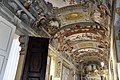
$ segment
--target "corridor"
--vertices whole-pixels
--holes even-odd
[[[120,1],[118,0],[0,0],[0,37],[1,35],[0,42],[0,80],[120,80],[120,68],[119,64],[120,60]],[[13,59],[14,56],[14,61]]]

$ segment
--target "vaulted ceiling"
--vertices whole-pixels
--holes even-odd
[[[59,55],[61,55],[73,63],[74,65],[79,67],[80,65],[85,64],[89,65],[90,64],[94,64],[98,65],[102,62],[104,62],[108,67],[108,60],[110,49],[110,36],[111,28],[112,8],[113,0],[25,0],[27,1],[21,0],[10,0],[8,1],[6,0],[4,1],[7,7],[11,9],[15,15],[28,25],[31,26],[32,29],[39,34],[44,37],[49,37],[50,39],[50,44],[57,50],[62,54]],[[6,4],[9,3],[10,7]],[[23,5],[24,7],[21,6]]]
[[[108,60],[110,48],[110,26],[111,12],[109,7],[107,7],[107,3],[98,1],[96,0],[81,0],[77,2],[76,0],[59,0],[59,2],[54,0],[51,0],[48,2],[52,3],[55,8],[53,12],[54,15],[52,16],[55,18],[57,22],[53,21],[49,24],[53,24],[54,22],[54,26],[51,27],[53,28],[50,28],[51,26],[48,27],[48,34],[49,32],[52,36],[51,41],[52,46],[53,46],[65,57],[69,60],[73,62],[73,64],[77,65],[77,66],[84,63],[89,64],[90,64],[91,61],[91,64],[103,62],[107,65],[108,64]],[[62,1],[63,5],[58,4]],[[74,1],[73,3],[71,2]]]

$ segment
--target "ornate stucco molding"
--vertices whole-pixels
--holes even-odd
[[[27,51],[28,41],[28,36],[22,35],[19,37],[20,46],[21,48],[20,55],[25,55]]]

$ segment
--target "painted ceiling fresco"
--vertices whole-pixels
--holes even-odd
[[[84,60],[85,62],[85,59],[89,59],[88,58],[82,59],[87,56],[86,55],[90,57],[96,56],[96,58],[97,58],[101,56],[101,60],[105,58],[102,58],[104,56],[106,56],[105,60],[107,61],[108,57],[107,58],[108,53],[107,49],[109,49],[109,37],[106,30],[100,26],[99,25],[83,26],[78,25],[74,25],[74,26],[69,27],[71,28],[66,28],[61,30],[56,34],[55,35],[52,40],[52,45],[59,51],[64,54],[66,54],[71,57],[76,61],[74,62],[78,62],[78,63]]]
[[[93,61],[97,60],[99,63],[104,60],[105,64],[108,64],[108,59],[110,43],[110,24],[111,12],[109,8],[105,3],[94,3],[90,1],[87,1],[90,3],[82,5],[77,4],[64,7],[60,8],[59,9],[55,11],[56,18],[59,20],[61,25],[60,26],[58,30],[56,31],[51,40],[51,44],[60,52],[62,53],[60,54],[64,56],[68,59],[72,59],[72,62],[75,64],[83,63],[86,61]]]
[[[83,62],[90,61],[94,62],[95,60],[99,62],[99,63],[103,61],[107,64],[108,63],[108,59],[110,43],[110,33],[111,17],[112,5],[112,0],[64,0],[16,0],[4,0],[5,5],[23,22],[29,26],[37,33],[43,37],[48,37],[49,35],[51,45],[57,50],[61,53],[61,55],[70,61],[74,64],[78,64]]]

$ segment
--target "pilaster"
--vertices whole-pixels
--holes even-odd
[[[15,80],[21,80],[21,78],[24,66],[25,58],[27,50],[28,38],[29,37],[25,35],[21,35],[19,38],[20,44],[21,49],[20,54],[18,65],[16,73]]]

